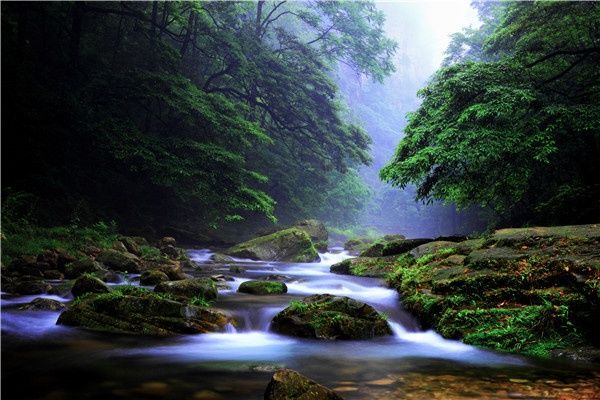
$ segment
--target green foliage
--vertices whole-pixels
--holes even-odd
[[[159,249],[153,246],[142,245],[141,247],[140,245],[141,256],[143,259],[152,260],[159,260],[163,257]]]
[[[596,71],[600,54],[597,47],[598,27],[594,22],[600,18],[600,5],[596,3],[570,3],[537,2],[533,3],[510,3],[491,12],[480,30],[464,33],[481,47],[478,53],[456,58],[457,63],[447,65],[438,71],[428,86],[419,92],[424,101],[418,110],[410,115],[405,137],[400,143],[392,160],[380,173],[382,179],[398,186],[417,185],[417,199],[441,199],[465,207],[473,204],[492,207],[507,220],[557,222],[595,220],[597,216],[600,169],[595,161],[600,157],[597,144],[600,140],[597,122],[600,118],[600,80]]]
[[[18,207],[14,206],[19,202],[31,197],[23,194],[16,194],[17,198],[8,195],[2,207],[2,262],[7,264],[16,257],[23,255],[37,256],[45,250],[62,249],[76,256],[80,254],[80,250],[85,246],[94,246],[100,248],[111,248],[113,244],[118,238],[116,225],[113,221],[109,224],[98,222],[90,226],[81,226],[74,224],[66,226],[44,227],[34,224],[24,217],[29,214],[15,211]]]
[[[172,231],[193,238],[211,233],[219,225],[244,221],[274,222],[278,218],[284,223],[306,216],[330,215],[333,222],[342,223],[359,208],[366,193],[353,168],[369,162],[369,138],[361,128],[348,122],[330,73],[335,63],[344,62],[360,73],[380,79],[392,71],[391,57],[396,45],[383,36],[383,17],[372,2],[201,2],[163,2],[2,4],[3,69],[12,79],[6,82],[4,146],[8,152],[22,152],[26,147],[31,162],[6,176],[3,184],[37,194],[41,201],[48,224],[66,223],[75,213],[84,225],[100,218],[116,221],[134,232],[151,226],[158,231]],[[65,36],[64,26],[74,28]]]
[[[463,338],[465,343],[486,347],[501,351],[518,352],[539,357],[549,357],[549,351],[558,348],[572,347],[581,343],[582,338],[569,321],[568,314],[568,307],[564,306],[555,307],[548,303],[542,306],[529,306],[517,309],[506,309],[500,308],[482,309],[478,308],[473,310],[465,309],[458,312],[450,311],[445,313],[438,324],[438,328],[443,335],[454,338],[458,332],[467,332]]]
[[[294,300],[289,303],[288,307],[293,311],[304,312],[309,309],[309,304],[306,303],[301,301]]]
[[[208,300],[202,295],[198,296],[196,296],[190,299],[189,303],[192,305],[205,308],[212,306],[213,301]]]

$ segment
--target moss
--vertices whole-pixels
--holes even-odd
[[[213,302],[209,300],[207,300],[204,296],[200,295],[201,296],[196,296],[190,299],[189,304],[200,307],[206,308],[212,306]]]
[[[539,357],[548,357],[550,350],[558,348],[575,346],[582,343],[582,338],[569,320],[568,307],[562,306],[558,307],[548,304],[541,306],[529,306],[518,308],[463,309],[458,311],[448,309],[436,325],[437,330],[446,337],[462,338],[465,343],[481,346],[500,351],[511,352],[516,352]]]
[[[148,260],[155,261],[159,261],[165,258],[161,253],[159,249],[155,247],[146,245],[142,245],[141,247],[140,245],[141,256],[143,259]]]
[[[243,293],[247,293],[257,295],[275,295],[282,294],[287,292],[287,287],[284,282],[274,281],[245,281],[239,286],[238,291]]]

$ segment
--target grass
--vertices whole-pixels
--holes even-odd
[[[190,299],[189,304],[200,307],[205,308],[211,307],[213,303],[212,301],[206,299],[203,295],[199,295],[194,297]]]
[[[288,308],[292,311],[304,312],[308,310],[309,306],[309,305],[301,301],[293,300],[289,303]]]
[[[159,261],[162,257],[160,250],[157,248],[152,246],[142,245],[141,247],[140,245],[141,257],[144,259],[148,260]]]
[[[75,225],[48,227],[40,227],[23,220],[16,222],[3,220],[2,229],[2,262],[7,265],[14,259],[22,255],[36,256],[48,249],[62,249],[76,256],[84,246],[94,246],[100,248],[110,248],[118,238],[117,229],[114,223],[108,224],[101,222],[85,227]]]

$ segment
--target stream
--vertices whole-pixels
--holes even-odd
[[[6,398],[55,400],[62,399],[152,398],[205,400],[212,399],[261,399],[274,370],[285,365],[335,390],[346,399],[579,399],[600,399],[600,368],[584,364],[536,360],[483,350],[443,338],[432,331],[421,331],[413,318],[400,307],[398,294],[379,279],[337,275],[328,272],[331,265],[350,256],[345,252],[337,249],[320,255],[321,262],[308,264],[238,260],[229,264],[212,264],[210,250],[188,250],[197,268],[187,272],[196,277],[220,274],[233,277],[228,289],[222,289],[214,306],[233,317],[236,323],[228,326],[225,332],[156,339],[103,334],[55,325],[59,312],[19,310],[19,306],[40,296],[66,302],[72,299],[52,295],[12,296],[2,293],[2,393]],[[364,341],[328,342],[282,336],[269,331],[270,320],[292,300],[319,293],[347,296],[367,303],[388,316],[393,336]],[[288,294],[276,296],[259,296],[237,293],[238,286],[248,279],[262,279],[274,274],[286,276]],[[129,276],[130,284],[139,284],[139,276]],[[240,267],[238,272],[230,272],[230,265]]]

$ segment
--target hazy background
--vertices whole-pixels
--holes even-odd
[[[468,1],[432,1],[428,2],[378,2],[376,6],[386,14],[386,34],[398,43],[395,59],[396,72],[381,84],[356,75],[348,68],[341,67],[338,72],[338,83],[352,115],[368,132],[373,139],[372,150],[373,162],[371,166],[362,168],[360,173],[372,192],[371,200],[360,219],[363,225],[370,226],[385,233],[403,233],[412,237],[464,234],[485,228],[483,211],[474,209],[457,212],[453,205],[443,205],[438,203],[426,204],[414,201],[414,192],[412,188],[396,189],[380,181],[378,177],[379,170],[390,160],[398,143],[402,137],[407,113],[416,110],[420,102],[416,92],[427,84],[429,77],[440,67],[451,34],[471,25],[479,25],[477,14]]]

